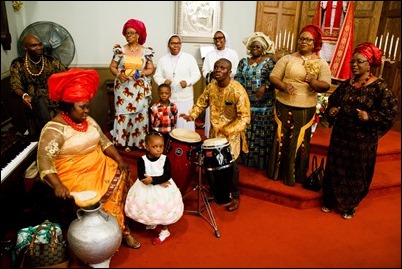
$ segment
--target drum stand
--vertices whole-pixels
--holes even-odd
[[[185,213],[191,213],[202,217],[214,228],[215,234],[216,237],[220,238],[220,233],[217,227],[217,226],[212,210],[208,201],[207,195],[207,191],[204,186],[202,182],[202,163],[201,156],[199,156],[199,161],[197,165],[199,166],[198,185],[194,187],[192,191],[197,191],[197,210],[195,211],[188,210],[184,210]],[[208,218],[202,213],[203,209],[206,209],[208,214],[209,218]],[[201,203],[201,198],[205,206],[201,207]],[[184,199],[188,194],[188,193],[183,196]]]

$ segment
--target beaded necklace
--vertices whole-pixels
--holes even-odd
[[[43,54],[40,59],[37,63],[42,62],[41,68],[39,72],[35,74],[35,73],[32,72],[29,68],[28,54],[26,54],[25,57],[25,66],[28,72],[31,76],[40,76],[42,73],[44,69],[44,63]]]
[[[65,112],[61,112],[61,114],[62,118],[66,121],[69,126],[70,126],[75,130],[81,132],[86,132],[88,129],[88,122],[89,121],[85,120],[78,124],[73,121]]]
[[[357,86],[353,85],[358,81],[355,81],[355,77],[352,78],[351,83],[352,87],[356,89],[358,89],[366,85],[366,84],[372,76],[372,73],[369,73],[369,76],[359,85],[355,85]]]

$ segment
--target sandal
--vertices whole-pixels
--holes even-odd
[[[323,211],[321,212],[327,213],[331,212],[331,208],[326,206],[322,206],[321,210]]]
[[[130,235],[127,235],[123,237],[123,241],[124,245],[125,245],[130,248],[137,249],[141,247],[140,241],[139,243],[134,237]]]
[[[348,210],[344,210],[342,214],[342,216],[343,218],[348,220],[352,219],[355,214],[355,210],[353,209],[346,209]]]

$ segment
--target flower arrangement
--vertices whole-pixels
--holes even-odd
[[[314,120],[318,123],[319,121],[323,126],[328,127],[329,125],[326,113],[325,112],[327,108],[328,104],[328,100],[329,96],[328,96],[323,93],[318,93],[317,96],[316,115],[316,119]]]

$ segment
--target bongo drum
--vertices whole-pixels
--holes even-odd
[[[214,195],[215,200],[217,204],[225,204],[231,202],[230,193],[230,189],[233,173],[233,168],[232,164],[234,160],[231,151],[230,144],[226,138],[212,138],[204,141],[202,145],[201,154],[203,167],[205,168],[209,183],[211,189]]]
[[[176,128],[169,133],[169,137],[167,143],[165,147],[165,153],[169,159],[171,164],[171,174],[172,178],[180,190],[183,196],[191,183],[192,179],[196,173],[196,163],[198,154],[201,144],[201,138],[199,134],[194,131],[182,128]]]

